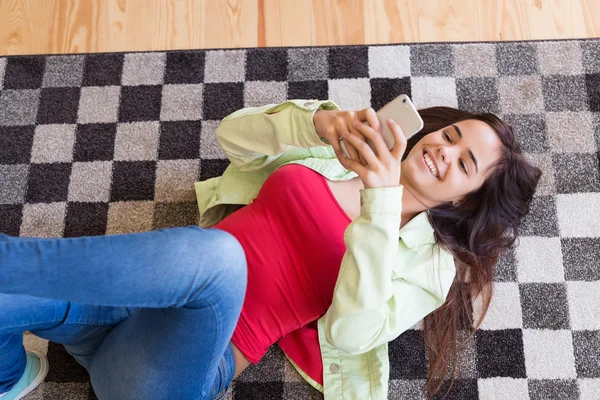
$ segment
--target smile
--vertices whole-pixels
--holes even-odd
[[[437,169],[434,163],[427,152],[424,152],[423,157],[425,163],[429,169],[432,174],[433,175],[437,178],[439,179],[439,174]]]

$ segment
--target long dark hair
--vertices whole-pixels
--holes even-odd
[[[527,213],[542,171],[527,161],[523,155],[511,127],[494,114],[486,113],[476,114],[447,107],[433,107],[418,111],[424,120],[424,130],[410,139],[405,154],[425,135],[463,120],[472,119],[485,122],[496,132],[502,143],[502,155],[499,161],[493,165],[489,176],[480,188],[468,194],[458,205],[444,204],[429,210],[429,220],[435,232],[436,244],[452,253],[455,260],[457,273],[444,304],[424,319],[424,338],[429,357],[429,374],[425,388],[430,397],[439,392],[447,375],[451,377],[448,393],[453,384],[456,371],[459,331],[470,331],[469,339],[479,326],[490,304],[495,268],[499,255],[513,245],[516,239],[520,222]],[[474,321],[470,299],[482,295],[482,311],[479,320]]]

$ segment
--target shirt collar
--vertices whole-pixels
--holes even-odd
[[[428,219],[428,215],[427,211],[423,211],[413,218],[403,227],[399,231],[399,237],[402,239],[406,246],[415,252],[420,253],[426,249],[429,245],[435,243],[435,237],[433,228]]]

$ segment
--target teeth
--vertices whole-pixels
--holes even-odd
[[[435,177],[438,177],[438,173],[437,169],[434,164],[430,158],[428,153],[424,153],[424,158],[432,173]]]

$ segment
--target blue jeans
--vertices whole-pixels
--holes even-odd
[[[89,372],[93,388],[99,399],[211,399],[224,392],[233,379],[235,363],[230,341],[240,313],[245,294],[247,276],[245,255],[240,245],[234,237],[223,231],[190,226],[133,234],[54,239],[18,238],[0,234],[0,393],[7,391],[18,381],[25,367],[25,354],[22,343],[23,332],[29,331],[43,338],[63,345]]]

